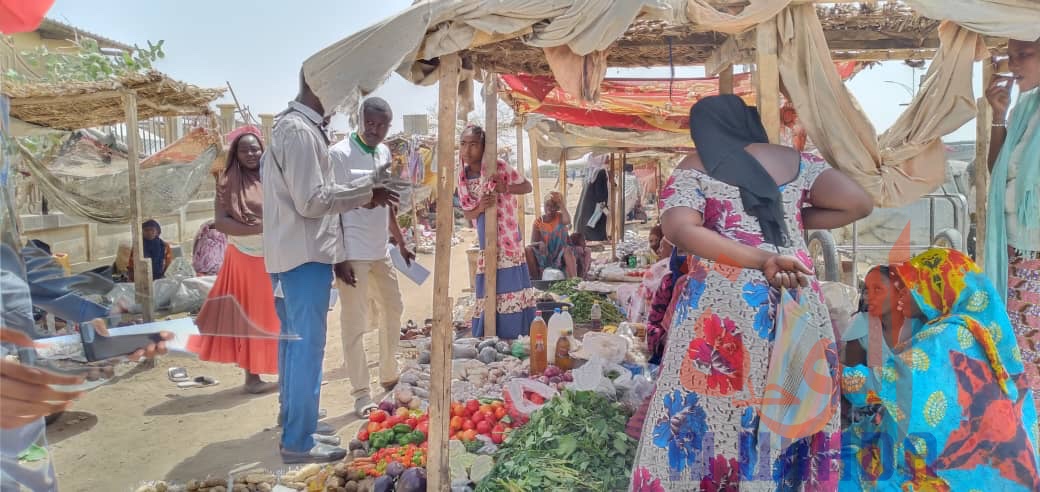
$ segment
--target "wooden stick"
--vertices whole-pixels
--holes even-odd
[[[780,127],[780,103],[778,62],[777,53],[777,33],[776,20],[775,18],[758,25],[756,29],[756,50],[758,109],[761,119],[771,143],[779,143]]]
[[[975,237],[975,260],[976,264],[984,265],[986,251],[988,194],[990,175],[988,163],[988,157],[990,145],[992,114],[992,108],[985,97],[980,97],[977,102],[975,171],[974,182],[976,192],[975,215],[976,232]],[[983,70],[982,79],[985,84],[992,78],[993,69],[991,63],[985,60],[982,64]],[[969,226],[965,225],[964,233],[968,234]],[[1003,204],[994,204],[994,206],[1003,206]]]
[[[566,149],[562,148],[558,167],[559,171],[559,190],[566,204],[567,198],[567,164]]]
[[[531,164],[531,176],[533,188],[534,206],[534,214],[536,218],[540,214],[539,207],[543,198],[540,192],[540,173],[538,165],[538,154],[537,141],[534,135],[529,132],[528,136],[530,148]]]
[[[719,94],[734,94],[734,68],[732,63],[720,72],[719,77]]]
[[[451,371],[453,331],[452,320],[452,303],[449,292],[454,211],[451,204],[455,185],[455,130],[459,79],[461,63],[457,53],[440,56],[439,102],[438,113],[438,141],[437,206],[433,309],[434,323],[431,344],[431,370],[429,455],[427,469],[431,490],[449,490],[451,481],[448,452],[450,409]]]
[[[616,237],[618,238],[615,242],[622,242],[624,239],[624,234],[626,218],[626,202],[625,197],[626,189],[625,176],[626,154],[623,150],[620,155],[620,162],[618,168],[618,188],[619,192],[617,196],[618,201],[616,217],[617,231]]]
[[[485,304],[483,320],[484,337],[493,337],[497,335],[497,300],[498,228],[497,203],[493,201],[491,206],[484,213],[484,221],[485,241],[484,248],[485,280]],[[484,176],[490,181],[496,179],[498,167],[497,163],[498,109],[497,79],[494,73],[488,73],[485,79],[484,95],[485,107],[485,147],[483,157]]]
[[[142,213],[141,196],[138,179],[139,165],[139,136],[136,92],[128,90],[122,93],[122,103],[125,113],[127,133],[127,152],[129,184],[131,196],[131,228],[134,256],[135,300],[142,310],[146,322],[152,321],[154,316],[152,271],[150,261],[146,261],[143,254]]]
[[[616,223],[617,177],[615,153],[611,152],[609,158],[609,167],[608,180],[609,188],[607,204],[609,209],[614,209],[608,218],[607,230],[612,237],[611,246],[611,255],[613,259],[617,259],[616,252],[616,247],[618,240],[616,233],[617,228]]]
[[[517,115],[516,120],[516,164],[518,169],[522,176],[527,176],[528,173],[524,170],[523,133],[522,116]],[[521,246],[525,245],[526,213],[527,194],[519,196],[518,221],[520,232]],[[533,199],[535,215],[537,215],[539,200],[536,194]]]

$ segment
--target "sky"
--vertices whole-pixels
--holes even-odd
[[[120,42],[144,46],[150,41],[164,40],[166,56],[156,67],[179,80],[205,87],[223,87],[229,82],[241,104],[255,114],[280,112],[296,94],[299,68],[305,59],[330,44],[407,8],[412,0],[363,1],[359,0],[277,0],[208,0],[151,1],[117,0],[58,0],[47,16]],[[923,70],[914,71],[901,62],[886,62],[882,66],[863,71],[847,83],[879,133],[891,125],[903,109],[900,105],[910,101],[908,88],[886,81],[898,82],[908,86],[923,74]],[[426,114],[428,109],[436,104],[437,88],[412,85],[395,74],[374,94],[387,99],[395,111],[392,132],[403,130],[402,116],[406,114]],[[610,77],[668,77],[669,68],[610,70]],[[974,120],[947,137],[946,141],[975,140]],[[676,77],[703,76],[703,71],[697,67],[677,67]],[[981,95],[981,75],[976,64],[974,84],[977,98]],[[345,126],[344,120],[335,120],[336,126]]]

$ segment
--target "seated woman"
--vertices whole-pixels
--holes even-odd
[[[910,336],[904,332],[904,318],[901,312],[895,309],[896,293],[894,287],[895,275],[888,265],[878,265],[869,270],[865,278],[866,289],[864,293],[864,311],[853,316],[849,328],[843,333],[842,340],[843,344],[842,363],[847,366],[867,364],[871,367],[877,367],[884,356],[901,341],[901,335]],[[881,335],[871,339],[871,334]]]
[[[543,206],[544,214],[536,218],[532,227],[530,243],[526,248],[526,256],[531,278],[540,280],[545,269],[552,268],[564,271],[569,279],[579,276],[574,250],[569,246],[568,232],[571,225],[571,217],[566,208],[562,194],[558,192],[550,192],[546,198]]]
[[[862,365],[843,369],[843,395],[857,408],[877,406],[877,417],[854,423],[843,440],[845,471],[841,484],[843,490],[967,490],[1040,491],[1037,425],[1037,415],[1016,340],[1007,313],[993,284],[965,254],[955,250],[934,248],[895,268],[897,297],[896,308],[905,318],[920,320],[908,341],[896,346],[877,371]]]
[[[161,238],[161,226],[156,220],[150,219],[142,224],[142,230],[143,254],[144,258],[151,260],[153,280],[163,278],[168,267],[173,261],[173,257],[172,246]],[[132,248],[128,266],[127,275],[129,281],[134,281],[134,261],[135,253]]]

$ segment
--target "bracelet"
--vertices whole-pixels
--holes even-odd
[[[1006,128],[1006,122],[1001,122],[1003,123],[992,123],[991,126],[994,127],[1001,127]]]

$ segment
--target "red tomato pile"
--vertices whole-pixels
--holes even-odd
[[[371,413],[368,418],[368,424],[362,427],[357,436],[357,439],[363,442],[367,442],[372,434],[382,431],[390,429],[399,424],[403,424],[408,425],[411,429],[420,431],[428,437],[429,433],[429,414],[419,410],[410,410],[405,407],[399,407],[392,415],[382,410],[376,410]]]
[[[452,402],[451,409],[450,432],[453,439],[465,442],[476,440],[478,435],[488,436],[495,444],[501,444],[505,439],[506,435],[514,426],[513,419],[509,417],[505,404],[501,401],[491,401],[484,403],[478,400],[470,400],[464,403]]]

